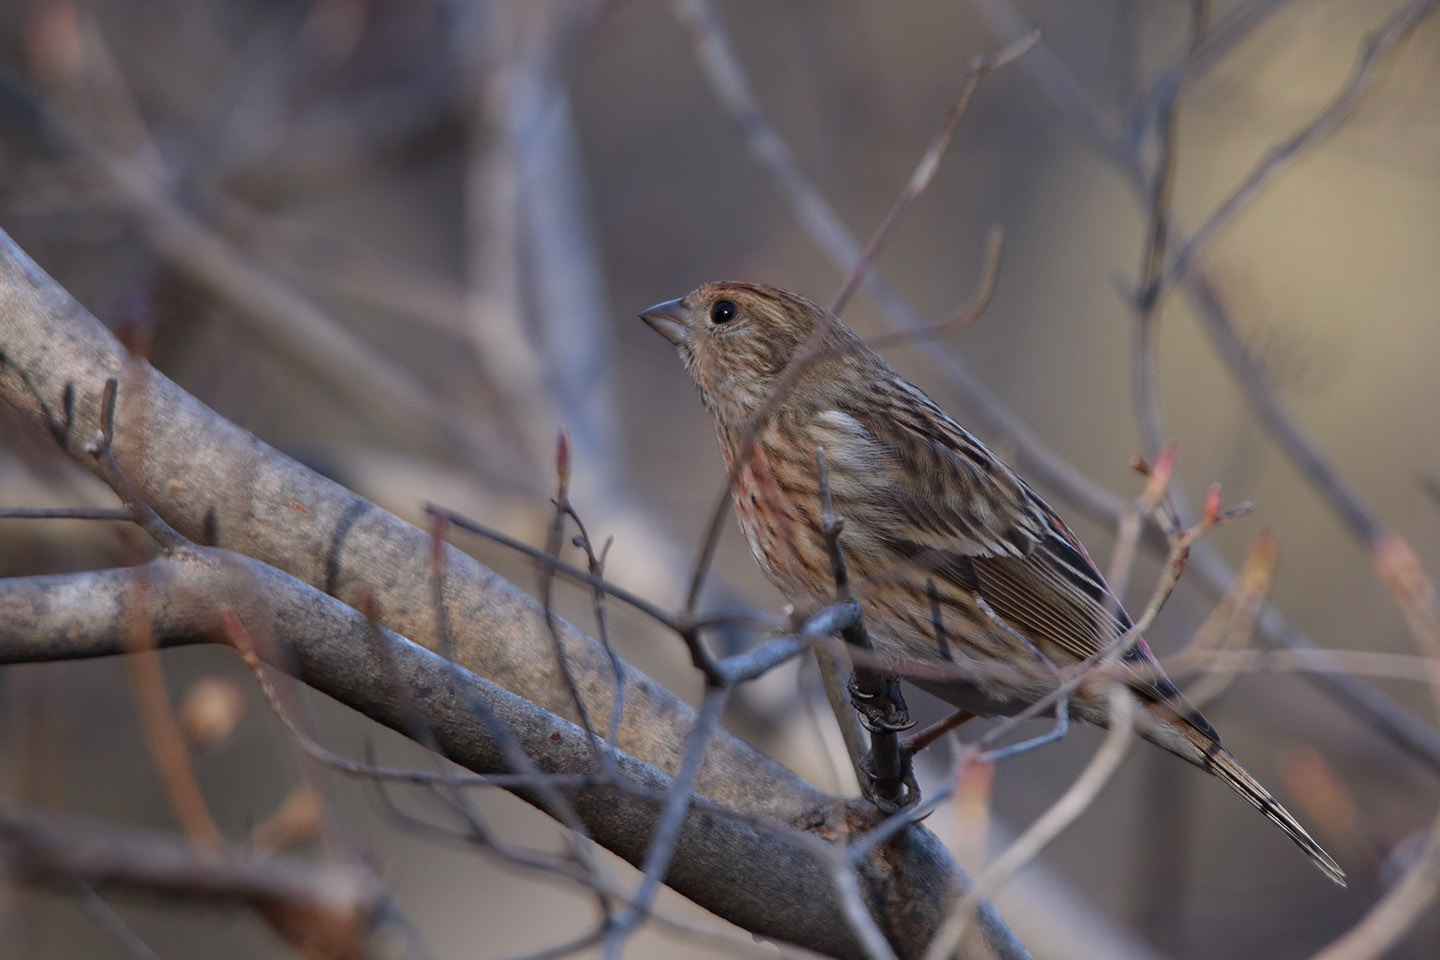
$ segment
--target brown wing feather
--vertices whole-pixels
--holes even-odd
[[[1062,666],[1090,659],[1133,625],[1090,557],[1058,516],[1013,472],[918,389],[901,380],[890,389],[905,391],[908,406],[920,408],[917,416],[882,416],[873,411],[846,411],[888,455],[878,458],[894,498],[893,516],[866,518],[901,553],[959,588],[976,592],[997,615],[1052,662]],[[1219,740],[1213,728],[1170,682],[1141,638],[1124,657],[1130,669],[1129,685],[1146,700],[1187,721],[1203,736]]]

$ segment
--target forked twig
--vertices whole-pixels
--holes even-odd
[[[540,597],[543,617],[561,679],[581,726],[585,731],[598,760],[603,763],[608,754],[599,750],[589,712],[581,695],[560,635],[553,605],[555,566],[545,565],[540,568]],[[557,438],[556,457],[557,489],[552,520],[547,537],[546,552],[557,559],[563,542],[565,521],[574,511],[569,501],[570,455],[568,436],[562,431]]]

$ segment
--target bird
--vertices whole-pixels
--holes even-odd
[[[766,284],[714,281],[642,312],[639,317],[674,346],[713,421],[730,477],[733,508],[751,552],[767,577],[798,611],[815,611],[835,600],[835,581],[822,523],[818,451],[823,451],[833,512],[844,521],[839,540],[852,590],[877,655],[891,663],[955,665],[950,675],[918,672],[914,682],[964,711],[986,716],[1013,715],[1055,689],[1057,669],[1094,659],[1131,630],[1134,624],[1075,534],[1028,483],[834,315],[807,298]],[[1170,681],[1143,638],[1130,639],[1120,669],[1137,734],[1217,777],[1272,821],[1336,884],[1347,885],[1343,869],[1221,743],[1218,732]],[[1106,726],[1113,683],[1095,679],[1082,683],[1068,698],[1068,717]]]

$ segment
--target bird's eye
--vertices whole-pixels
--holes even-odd
[[[711,322],[717,324],[724,324],[734,319],[737,314],[737,307],[729,300],[719,300],[712,305],[710,312]]]

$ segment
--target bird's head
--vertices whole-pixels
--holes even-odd
[[[707,408],[721,420],[746,420],[766,398],[776,378],[797,355],[826,314],[823,308],[806,298],[770,286],[736,282],[714,282],[703,285],[682,298],[658,304],[640,314],[640,318],[675,345]],[[844,331],[837,320],[830,325]]]

